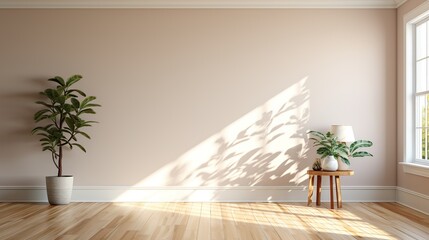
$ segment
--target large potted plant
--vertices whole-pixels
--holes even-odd
[[[54,88],[49,88],[39,93],[47,100],[43,101],[37,101],[36,103],[42,106],[42,110],[37,111],[34,115],[35,122],[41,125],[33,129],[32,133],[40,136],[40,140],[43,151],[50,151],[52,160],[58,171],[56,176],[46,176],[46,183],[49,204],[67,204],[70,202],[73,185],[73,176],[63,174],[63,166],[64,148],[78,148],[86,153],[85,147],[78,143],[78,137],[82,136],[86,138],[90,139],[89,135],[83,131],[83,128],[90,127],[96,121],[88,121],[83,118],[89,114],[95,114],[94,107],[99,107],[100,105],[93,102],[97,97],[92,96],[88,96],[81,90],[71,87],[76,83],[83,78],[79,75],[74,75],[66,80],[58,76],[47,80],[57,84]]]
[[[329,171],[336,171],[338,168],[338,159],[347,165],[351,165],[349,159],[352,158],[371,156],[372,157],[373,155],[367,151],[363,151],[360,149],[370,147],[374,144],[368,140],[359,140],[355,141],[348,146],[345,142],[339,142],[336,136],[328,131],[326,134],[316,131],[310,131],[309,134],[314,135],[310,139],[314,141],[314,146],[319,147],[316,151],[321,156],[322,160],[322,169]],[[337,162],[336,164],[333,162]]]

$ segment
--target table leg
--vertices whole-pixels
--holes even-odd
[[[331,209],[334,209],[334,198],[333,194],[334,196],[333,191],[333,176],[330,176],[330,205]]]
[[[337,202],[337,206],[338,208],[342,208],[342,202],[341,189],[340,178],[339,176],[335,176],[336,184],[336,188]]]
[[[317,176],[317,185],[316,200],[316,205],[319,206],[321,205],[321,190],[322,178],[321,176]]]
[[[308,204],[306,205],[310,206],[312,202],[313,191],[314,179],[314,175],[309,175],[309,180],[308,195]]]

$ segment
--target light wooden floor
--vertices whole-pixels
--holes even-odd
[[[136,239],[242,239],[246,240],[257,239],[392,239],[429,239],[429,216],[415,211],[395,203],[345,203],[342,210],[330,210],[325,203],[320,207],[308,207],[303,203],[75,203],[65,206],[50,206],[46,204],[16,203],[0,203],[0,239]]]

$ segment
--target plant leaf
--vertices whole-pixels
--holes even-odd
[[[90,102],[96,99],[96,97],[94,96],[89,96],[87,97],[82,101],[81,106],[83,108]]]
[[[75,146],[79,147],[82,151],[86,153],[86,149],[82,146],[81,145],[76,143],[72,143],[73,146]]]
[[[89,135],[87,133],[80,131],[76,131],[76,133],[80,134],[89,139],[91,139]]]
[[[83,113],[91,114],[95,114],[96,113],[93,109],[89,108],[85,109],[84,109],[79,112],[79,115]]]
[[[86,97],[86,95],[83,91],[76,89],[71,89],[70,88],[69,93],[76,92],[80,94],[81,96]]]
[[[39,111],[34,114],[34,120],[35,120],[37,119],[45,113],[50,112],[50,109],[43,109]]]
[[[88,103],[90,104],[86,104],[84,108],[95,107],[102,107],[100,106],[102,105],[98,104]]]
[[[67,125],[71,131],[74,131],[75,127],[74,120],[68,117],[66,117],[65,120]]]
[[[74,98],[71,98],[71,103],[72,103],[74,108],[77,109],[79,109],[80,105],[80,101],[79,103],[78,99]]]
[[[347,158],[340,156],[341,160],[346,164],[350,166],[350,162]]]
[[[316,131],[310,131],[309,134],[313,135],[321,139],[326,139],[325,135],[323,133]]]
[[[67,79],[66,86],[69,87],[78,81],[82,79],[82,76],[80,75],[75,75],[71,76],[68,80]]]
[[[373,155],[365,151],[358,151],[360,152],[356,152],[351,155],[353,157],[364,157],[368,156],[372,157]]]
[[[65,84],[65,83],[64,79],[58,76],[56,76],[56,77],[48,79],[48,81],[51,81],[56,82],[62,86],[66,85]]]
[[[49,104],[42,101],[37,101],[34,103],[38,104],[46,106],[46,107],[50,108],[53,106]]]
[[[358,148],[365,147],[370,147],[374,144],[370,141],[366,140],[358,140],[354,142],[350,145],[350,151],[351,153],[355,152]]]

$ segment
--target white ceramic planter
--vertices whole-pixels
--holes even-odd
[[[327,171],[337,171],[338,169],[338,163],[337,159],[334,158],[334,156],[328,156],[322,160],[322,170]]]
[[[349,170],[350,166],[345,163],[340,159],[338,159],[338,170]]]
[[[69,204],[71,199],[72,192],[73,186],[73,176],[69,175],[66,175],[61,177],[53,176],[47,176],[46,179],[47,194],[49,203],[53,205],[58,205]]]

